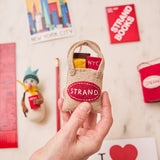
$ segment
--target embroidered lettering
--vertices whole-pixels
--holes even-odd
[[[146,88],[151,89],[155,88],[160,87],[160,76],[156,76],[152,75],[154,76],[150,76],[144,79],[143,82],[143,86]]]
[[[83,81],[78,81],[80,82],[75,82],[69,85],[67,89],[67,92],[70,97],[75,100],[83,102],[84,101],[91,102],[89,101],[94,101],[99,98],[100,94],[101,94],[101,90],[100,90],[99,86],[98,86],[95,84],[91,82]]]

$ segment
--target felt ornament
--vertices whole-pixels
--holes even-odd
[[[75,58],[73,59],[74,67],[77,68],[86,68],[86,60],[84,59],[79,58]]]
[[[90,57],[90,53],[76,53],[78,52],[74,53],[73,58],[75,58],[86,59],[89,55]]]
[[[90,53],[74,53],[73,58],[74,67],[77,68],[86,68],[86,59],[89,55],[90,57]]]
[[[144,102],[148,103],[155,102],[160,102],[160,58],[159,58],[146,62],[144,62],[138,65],[137,68],[140,74],[141,82],[142,89],[144,98]]]
[[[86,63],[87,67],[87,68],[91,68],[97,70],[98,70],[101,60],[101,58],[97,57],[92,57],[88,56],[87,58],[86,56],[87,63],[86,61],[87,65]]]
[[[17,80],[24,88],[24,93],[21,102],[23,112],[25,116],[26,117],[30,120],[32,121],[39,122],[43,120],[45,116],[45,108],[43,103],[44,101],[43,97],[41,93],[38,89],[37,86],[39,82],[39,78],[37,76],[38,69],[34,71],[32,71],[30,67],[29,67],[26,72],[23,80],[23,84],[21,81]]]
[[[99,47],[95,42],[87,40],[83,40],[85,41],[80,41],[72,45],[68,52],[68,58],[67,56],[68,62],[68,67],[67,80],[65,93],[65,97],[63,106],[63,110],[66,111],[72,111],[82,102],[89,102],[92,106],[92,112],[99,113],[101,112],[101,95],[102,85],[104,66],[105,62],[104,61],[103,55]],[[97,57],[101,58],[101,61],[97,70],[90,68],[74,68],[73,57],[75,49],[79,47],[84,47],[82,46],[86,46],[93,50],[97,55]]]

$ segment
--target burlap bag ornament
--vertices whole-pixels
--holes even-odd
[[[80,41],[72,45],[68,52],[68,57],[67,55],[68,63],[67,81],[66,85],[65,96],[63,107],[63,111],[72,111],[82,102],[88,102],[91,104],[92,108],[92,112],[99,113],[101,112],[101,96],[102,84],[104,67],[105,63],[103,55],[99,47],[95,42],[87,40],[83,40],[85,41]],[[73,59],[74,52],[79,46],[80,48],[83,46],[87,46],[95,52],[98,55],[96,56],[101,58],[101,62],[99,66],[98,70],[96,70],[88,68],[74,68]]]

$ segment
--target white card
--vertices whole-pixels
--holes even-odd
[[[112,140],[106,140],[104,141],[100,150],[88,159],[89,160],[158,160],[157,153],[156,149],[155,140],[154,138],[138,138],[136,139],[130,139]]]

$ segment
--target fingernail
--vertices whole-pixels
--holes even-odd
[[[91,110],[91,105],[87,102],[83,102],[82,104],[81,102],[80,109],[82,110],[86,112],[88,113],[86,114],[89,114]]]

